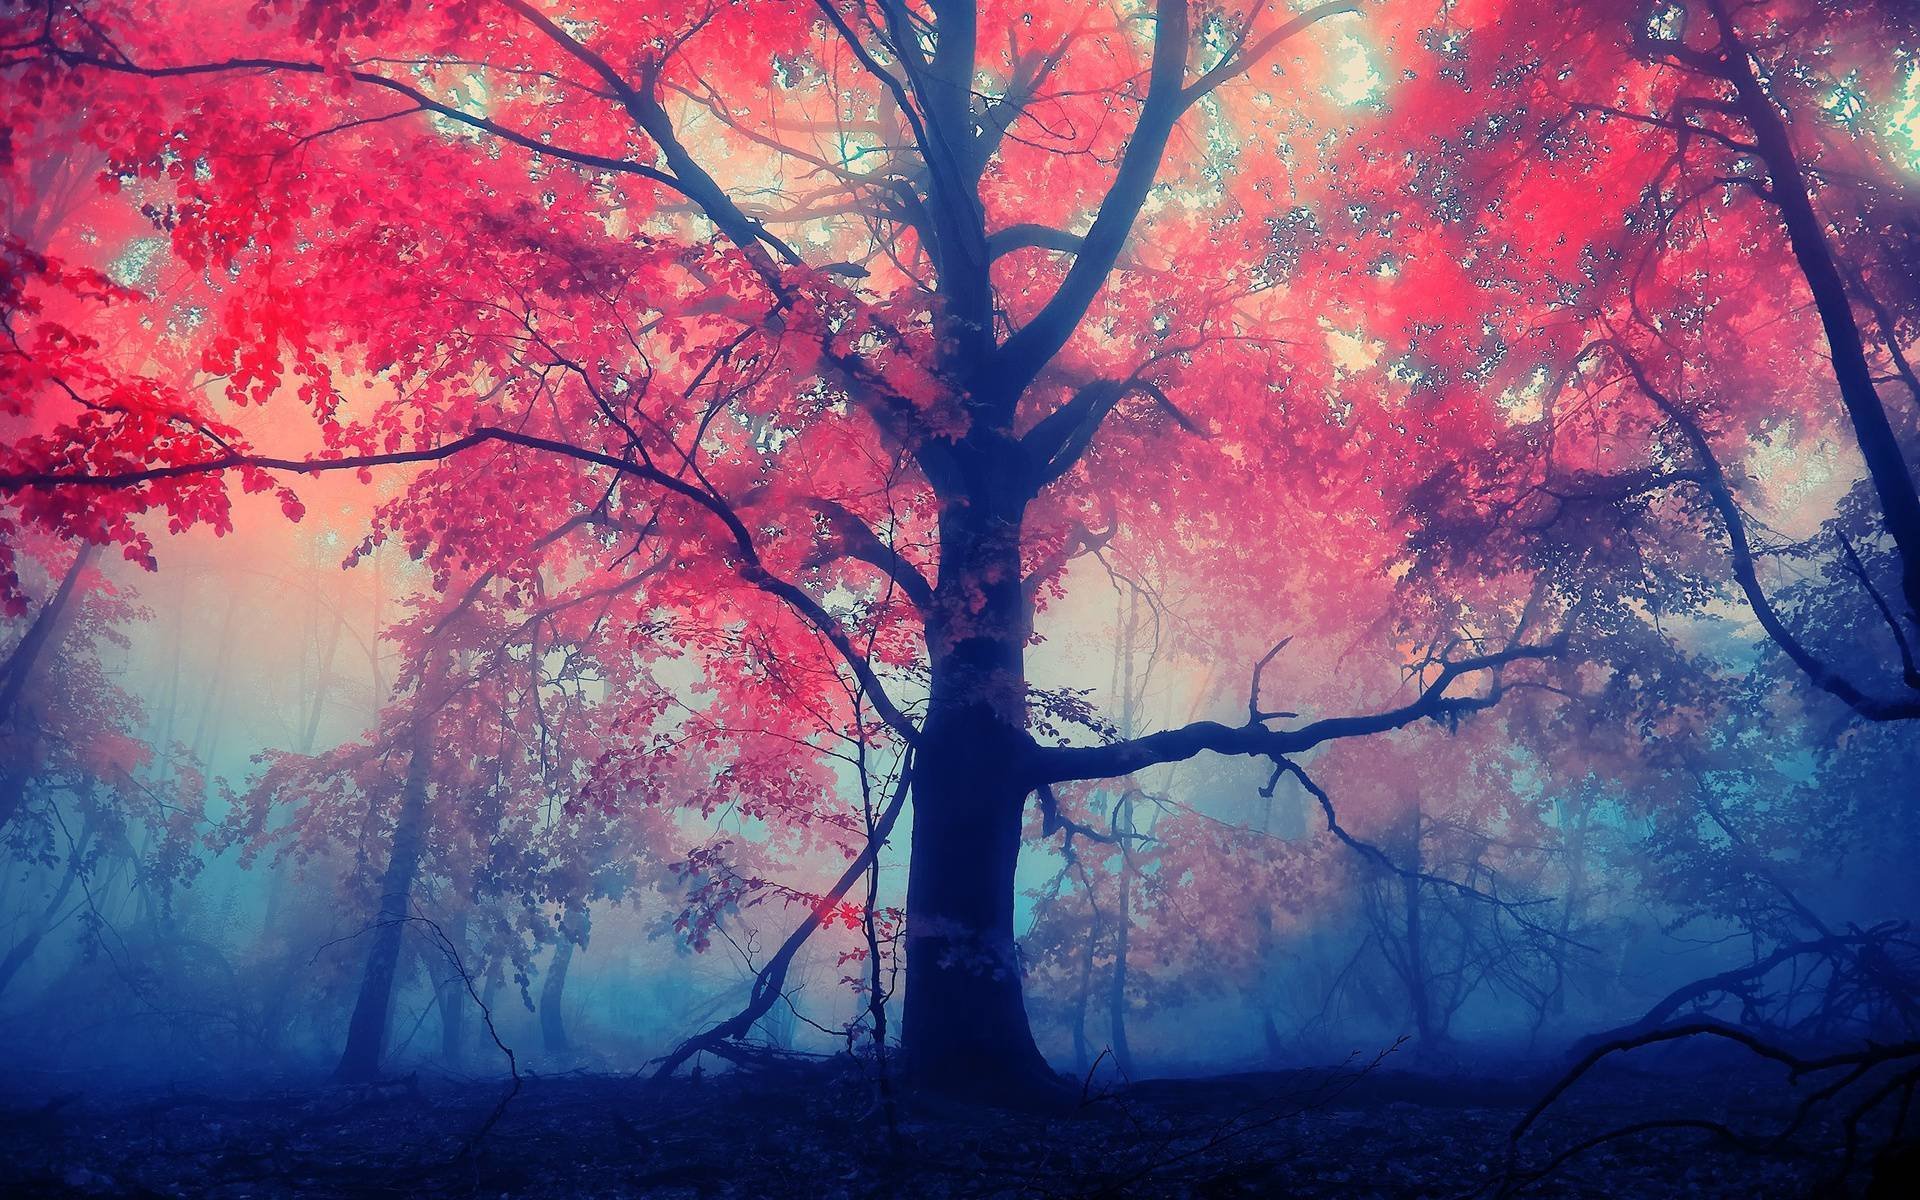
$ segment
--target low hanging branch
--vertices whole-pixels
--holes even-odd
[[[1588,1038],[1574,1046],[1577,1061],[1550,1086],[1509,1132],[1504,1168],[1482,1191],[1506,1198],[1539,1182],[1580,1156],[1609,1143],[1659,1131],[1693,1130],[1754,1155],[1779,1155],[1823,1114],[1836,1123],[1844,1143],[1831,1187],[1842,1192],[1860,1154],[1863,1126],[1892,1101],[1895,1115],[1883,1133],[1881,1156],[1901,1146],[1915,1091],[1920,1091],[1920,1040],[1869,1041],[1823,1055],[1793,1048],[1758,1017],[1759,988],[1770,975],[1810,958],[1824,962],[1831,975],[1826,1004],[1854,1011],[1872,996],[1891,1004],[1914,1030],[1911,1012],[1916,981],[1910,960],[1899,955],[1912,947],[1904,923],[1892,923],[1785,945],[1747,965],[1677,987],[1632,1024]],[[1521,1167],[1522,1142],[1561,1097],[1608,1058],[1653,1045],[1705,1038],[1726,1040],[1787,1069],[1789,1084],[1813,1083],[1782,1125],[1771,1134],[1743,1132],[1721,1121],[1684,1114],[1654,1117],[1594,1133],[1561,1148],[1536,1166]],[[1741,1000],[1745,1024],[1728,1023],[1705,1015],[1711,1004],[1727,997]],[[1791,1024],[1780,1032],[1801,1030]]]
[[[699,1053],[716,1051],[725,1044],[745,1038],[755,1024],[770,1011],[782,995],[787,973],[795,956],[832,909],[867,872],[886,843],[909,794],[913,772],[910,750],[892,795],[874,825],[871,837],[829,890],[818,899],[805,920],[796,927],[774,955],[757,973],[746,1005],[738,1013],[708,1030],[684,1041],[662,1060],[653,1077],[656,1081],[668,1078],[686,1061]]]
[[[1845,1146],[1836,1184],[1852,1172],[1858,1156],[1861,1124],[1897,1095],[1900,1126],[1920,1084],[1920,1042],[1869,1044],[1861,1049],[1819,1057],[1802,1057],[1739,1027],[1714,1021],[1696,1021],[1613,1040],[1595,1047],[1557,1081],[1509,1132],[1505,1164],[1500,1174],[1476,1195],[1489,1192],[1502,1200],[1550,1176],[1571,1160],[1608,1143],[1663,1130],[1696,1130],[1755,1154],[1780,1153],[1820,1109],[1851,1090],[1858,1098],[1840,1114]],[[1527,1133],[1570,1088],[1608,1057],[1652,1045],[1703,1037],[1727,1040],[1788,1069],[1790,1083],[1820,1076],[1825,1082],[1804,1097],[1785,1126],[1770,1137],[1743,1134],[1722,1121],[1686,1116],[1651,1118],[1601,1132],[1566,1147],[1537,1167],[1520,1168],[1520,1147]],[[1890,1135],[1896,1141],[1904,1131],[1897,1126]]]
[[[1913,994],[1920,980],[1905,974],[1893,957],[1897,947],[1913,945],[1904,939],[1906,924],[1891,922],[1871,928],[1780,945],[1768,954],[1748,964],[1686,983],[1672,990],[1635,1022],[1585,1039],[1575,1048],[1584,1049],[1637,1037],[1662,1027],[1691,1009],[1704,1009],[1730,997],[1753,1006],[1762,983],[1780,968],[1813,959],[1815,972],[1824,965],[1835,985],[1858,976],[1857,982],[1880,992],[1910,1020],[1920,1017]],[[1842,1001],[1849,1007],[1860,998],[1857,989]],[[1835,1004],[1830,992],[1828,1005]]]

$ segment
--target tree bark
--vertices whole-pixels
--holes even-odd
[[[1014,880],[1022,834],[1022,811],[1030,786],[1016,770],[1026,748],[1024,650],[1031,619],[1020,573],[1020,501],[993,504],[994,488],[979,488],[970,503],[949,503],[941,516],[942,563],[928,625],[932,675],[927,714],[916,756],[906,938],[907,983],[902,1025],[902,1066],[915,1085],[951,1094],[1011,1102],[1048,1100],[1063,1087],[1034,1044],[1024,1003],[1020,955],[1014,939]]]
[[[922,746],[922,778],[916,786],[906,937],[908,983],[904,1005],[902,1059],[913,1082],[941,1091],[1003,1099],[1056,1082],[1031,1037],[1023,996],[1022,967],[1013,935],[1014,885],[1025,791],[1000,766],[1007,756],[991,750],[993,729],[968,721],[964,730],[977,736]],[[983,747],[970,753],[963,748],[966,742]]]
[[[397,817],[388,867],[383,879],[381,900],[360,990],[335,1078],[342,1082],[364,1082],[378,1077],[403,934],[410,912],[410,898],[429,827],[428,789],[432,767],[432,716],[416,716],[401,806]]]

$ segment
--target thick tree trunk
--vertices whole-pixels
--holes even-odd
[[[1062,1087],[1033,1042],[1024,1004],[1020,955],[1014,940],[1014,883],[1028,786],[1014,771],[1026,745],[1024,647],[1031,620],[1020,573],[1018,509],[979,502],[950,505],[942,516],[942,564],[928,631],[933,669],[927,715],[916,756],[907,925],[907,977],[902,1029],[902,1065],[915,1086],[952,1094],[1017,1103],[1047,1100]]]
[[[1004,775],[1005,754],[986,749],[973,754],[927,754],[924,744],[917,765],[907,933],[907,975],[902,1052],[906,1073],[918,1085],[940,1091],[998,1099],[1018,1099],[1023,1091],[1046,1087],[1056,1081],[1031,1037],[1023,996],[1021,963],[1013,935],[1014,884],[1025,792]]]
[[[430,823],[428,791],[432,767],[432,718],[419,716],[415,722],[408,769],[381,898],[360,992],[350,1022],[346,1044],[334,1077],[341,1082],[362,1082],[378,1077],[405,924],[410,916],[410,897]]]

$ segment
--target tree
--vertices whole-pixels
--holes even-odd
[[[1920,685],[1912,645],[1920,630],[1920,502],[1911,468],[1920,385],[1907,355],[1915,327],[1912,128],[1890,115],[1914,31],[1911,13],[1899,5],[1680,0],[1670,3],[1572,5],[1547,39],[1489,20],[1459,31],[1461,57],[1512,82],[1521,100],[1493,135],[1479,135],[1472,107],[1449,142],[1483,141],[1485,154],[1459,167],[1460,182],[1479,194],[1492,170],[1502,173],[1500,206],[1526,212],[1561,288],[1550,333],[1528,357],[1537,379],[1510,394],[1516,422],[1483,463],[1449,465],[1439,494],[1472,511],[1452,514],[1455,531],[1493,562],[1515,552],[1511,541],[1608,512],[1620,522],[1613,545],[1738,594],[1787,671],[1837,700],[1847,720],[1908,721],[1920,716]],[[1812,459],[1842,446],[1841,487],[1822,486]],[[1452,81],[1437,77],[1424,85],[1439,111]],[[1710,540],[1717,563],[1684,544],[1699,534]],[[1558,202],[1584,192],[1602,199],[1584,209]]]
[[[20,542],[17,562],[37,566],[47,578],[0,660],[0,846],[29,873],[46,871],[45,889],[29,896],[0,969],[1,992],[34,957],[49,933],[77,915],[79,928],[96,937],[105,918],[95,904],[95,890],[124,875],[146,918],[157,923],[177,888],[190,885],[202,866],[196,854],[203,819],[204,781],[180,747],[151,737],[139,702],[121,687],[108,661],[144,614],[132,593],[100,570],[94,546],[71,546],[33,537]]]
[[[1837,301],[1788,169],[1734,15],[1708,6],[1715,32],[1664,34],[1579,8],[1557,53],[1580,85],[1615,87],[1611,64],[1633,62],[1632,93],[1692,73],[1719,89],[1700,110],[1634,110],[1569,143],[1542,126],[1585,115],[1552,72],[1527,69],[1529,111],[1499,88],[1543,22],[1408,3],[1366,20],[1413,82],[1381,119],[1359,118],[1325,82],[1359,21],[1346,7],[1047,11],[954,2],[603,7],[561,19],[524,0],[435,6],[271,2],[238,12],[152,2],[52,5],[7,18],[3,78],[22,125],[73,134],[108,157],[106,207],[147,214],[184,275],[165,296],[134,294],[59,263],[78,246],[10,241],[8,388],[19,428],[0,465],[12,519],[153,554],[142,513],[180,524],[226,520],[225,484],[286,489],[275,475],[405,466],[417,472],[375,527],[425,559],[437,585],[581,511],[603,512],[627,540],[575,531],[554,554],[592,551],[618,571],[631,544],[672,543],[676,557],[622,619],[671,622],[725,704],[758,694],[727,655],[751,628],[793,679],[850,680],[914,760],[903,1061],[929,1085],[1020,1092],[1048,1078],[1028,1031],[1013,933],[1013,881],[1027,796],[1210,753],[1288,760],[1329,741],[1466,716],[1557,670],[1542,661],[1645,624],[1642,593],[1690,604],[1688,528],[1638,541],[1665,488],[1687,486],[1728,517],[1705,447],[1660,378],[1630,293],[1639,212],[1665,210],[1626,166],[1663,167],[1676,136],[1767,163],[1767,185],[1731,167],[1688,203],[1731,219],[1734,198],[1764,186],[1787,238],[1749,240],[1754,279],[1799,265],[1830,347],[1847,350],[1845,278]],[[1354,598],[1398,588],[1373,661],[1412,660],[1346,692],[1353,717],[1274,712],[1255,683],[1245,714],[1116,739],[1088,735],[1084,710],[1028,686],[1028,651],[1048,610],[1071,605],[1072,561],[1101,544],[1156,546],[1231,613],[1297,599],[1293,618],[1341,623]],[[1861,550],[1862,579],[1893,573],[1913,604],[1907,483],[1846,354],[1840,407],[1858,436],[1886,544]],[[1544,413],[1542,362],[1587,396],[1632,382],[1655,406],[1604,410],[1585,431]],[[1784,399],[1743,396],[1739,415],[1819,414],[1827,397],[1811,387]],[[1251,662],[1278,631],[1213,630],[1216,652]],[[1481,123],[1549,148],[1518,164],[1486,148]],[[1518,526],[1456,554],[1423,551],[1469,530]],[[1607,442],[1649,450],[1637,475],[1606,459]],[[1662,470],[1669,427],[1693,450],[1689,467]],[[220,378],[217,399],[187,387],[188,367]],[[1436,143],[1413,131],[1443,116],[1461,131]],[[1866,32],[1867,17],[1845,11],[1828,26]],[[1881,353],[1901,355],[1895,306]]]

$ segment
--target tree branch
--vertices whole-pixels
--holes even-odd
[[[1263,756],[1278,760],[1329,741],[1389,731],[1426,719],[1451,720],[1496,705],[1502,694],[1496,672],[1515,662],[1556,658],[1564,649],[1564,635],[1547,643],[1518,645],[1493,653],[1439,663],[1440,670],[1415,699],[1403,705],[1375,713],[1319,719],[1294,730],[1274,730],[1256,722],[1234,727],[1209,720],[1099,746],[1033,746],[1024,766],[1032,786],[1084,779],[1118,778],[1157,764],[1184,761],[1206,751],[1226,755]],[[1451,696],[1448,689],[1460,679],[1483,673],[1496,673],[1495,683],[1485,695]]]
[[[652,1079],[665,1080],[687,1060],[699,1052],[715,1050],[724,1043],[744,1038],[780,997],[792,959],[852,886],[866,873],[886,843],[909,794],[913,771],[910,757],[904,765],[892,795],[876,821],[864,847],[848,865],[827,893],[819,898],[805,920],[792,931],[776,953],[755,976],[747,1005],[738,1013],[706,1031],[684,1041],[662,1060]]]
[[[1814,685],[1839,699],[1855,712],[1876,722],[1920,718],[1920,701],[1886,701],[1870,696],[1832,668],[1801,641],[1773,605],[1758,578],[1754,553],[1746,531],[1745,520],[1710,442],[1698,421],[1654,383],[1641,360],[1618,338],[1605,342],[1627,369],[1637,386],[1679,430],[1701,466],[1697,481],[1727,532],[1733,574],[1763,630]]]
[[[1337,14],[1359,11],[1345,0],[1312,8],[1271,33],[1246,54],[1234,54],[1187,87],[1184,74],[1191,41],[1190,16],[1185,0],[1157,0],[1156,35],[1150,68],[1148,93],[1114,179],[1058,290],[1031,322],[1006,341],[996,356],[995,384],[1016,397],[1068,341],[1113,270],[1160,169],[1171,134],[1180,116],[1213,88],[1248,69],[1260,55],[1320,21]]]
[[[408,98],[420,109],[503,139],[537,154],[592,168],[644,178],[684,195],[688,194],[678,179],[651,166],[631,160],[556,145],[437,100],[406,83],[375,72],[349,68],[344,75],[356,82]],[[34,45],[69,66],[91,68],[151,79],[161,79],[256,71],[326,76],[331,70],[325,64],[260,57],[239,57],[210,62],[147,67],[128,60],[110,59],[59,45],[48,34]]]
[[[822,498],[806,498],[802,503],[824,518],[840,542],[847,556],[877,568],[891,578],[922,613],[931,611],[934,603],[932,586],[918,569],[878,536],[867,522],[837,502]]]
[[[74,473],[0,474],[0,495],[23,490],[79,487],[113,490],[132,488],[150,482],[248,468],[308,474],[382,466],[438,462],[487,443],[503,443],[563,456],[638,478],[688,500],[713,515],[727,529],[740,561],[736,568],[743,581],[785,602],[827,639],[871,695],[876,709],[888,726],[910,744],[918,739],[918,726],[891,701],[866,658],[855,648],[836,619],[800,587],[769,572],[764,565],[750,531],[729,503],[715,493],[648,464],[511,429],[483,426],[455,439],[427,449],[325,459],[291,459],[235,451],[198,462],[98,474]]]

